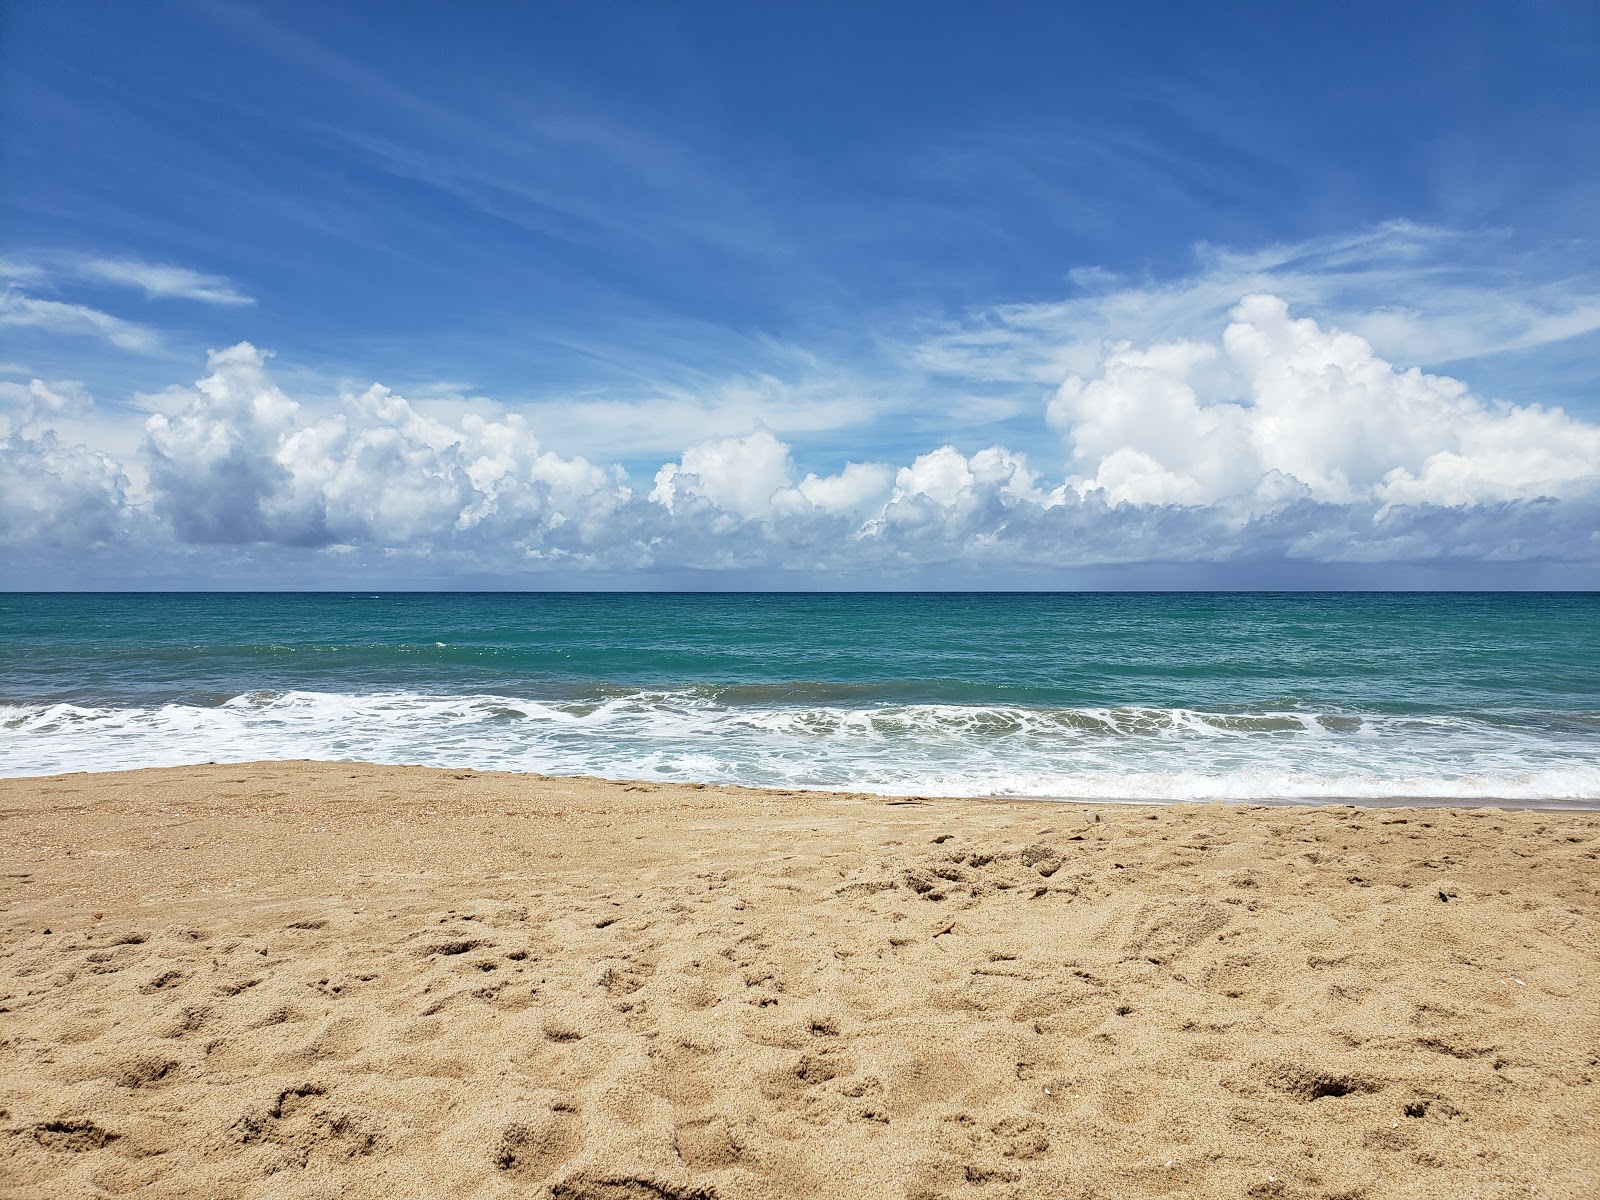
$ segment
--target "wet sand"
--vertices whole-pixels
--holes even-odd
[[[522,1196],[688,1200],[700,1197],[1600,1197],[1600,813],[1448,809],[920,801],[331,764],[269,763],[0,781],[5,860],[0,1191],[9,1196]]]

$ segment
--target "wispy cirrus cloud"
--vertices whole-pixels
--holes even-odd
[[[39,264],[8,257],[0,257],[0,280],[4,280],[9,287],[31,283],[46,278],[49,273]]]
[[[1565,245],[1520,245],[1505,231],[1457,231],[1396,220],[1356,232],[1246,250],[1207,245],[1196,247],[1194,271],[1173,279],[1137,279],[1091,268],[1069,273],[1072,294],[1060,300],[987,306],[926,328],[926,337],[906,350],[910,361],[933,373],[1009,384],[1056,384],[1067,375],[1092,369],[1107,344],[1164,342],[1197,336],[1223,318],[1243,295],[1266,292],[1282,297],[1297,309],[1361,335],[1391,360],[1436,367],[1547,348],[1600,332],[1600,277]]]
[[[100,257],[46,249],[21,257],[0,258],[0,329],[31,330],[45,335],[99,339],[119,349],[145,355],[158,355],[167,346],[161,330],[153,325],[125,317],[72,297],[88,283],[140,289],[147,299],[183,299],[214,306],[239,307],[252,305],[256,302],[225,277],[180,266],[127,257]]]
[[[99,337],[122,349],[145,354],[158,352],[161,344],[160,334],[151,327],[121,318],[86,305],[43,299],[28,295],[15,288],[9,288],[0,293],[0,328],[26,328],[61,335]]]
[[[459,88],[426,88],[374,66],[366,55],[346,52],[247,5],[205,6],[213,19],[317,81],[340,99],[341,118],[312,121],[307,128],[324,144],[384,174],[431,188],[476,213],[552,241],[590,247],[615,264],[627,254],[672,261],[695,260],[702,270],[706,254],[721,255],[730,260],[795,260],[798,249],[771,214],[771,198],[752,195],[741,173],[679,138],[651,132],[647,122],[608,117],[597,95],[547,82],[548,91],[499,90],[489,77],[475,85],[484,90],[475,97]]]
[[[109,284],[139,288],[150,298],[169,299],[184,299],[221,306],[247,306],[255,303],[254,298],[239,290],[225,277],[200,272],[183,267],[125,258],[84,258],[75,263],[73,273],[80,278]]]

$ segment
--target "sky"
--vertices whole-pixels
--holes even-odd
[[[1600,580],[1600,10],[1591,0],[1518,4],[834,4],[498,4],[5,0],[0,16],[0,580],[6,588],[1596,588]]]

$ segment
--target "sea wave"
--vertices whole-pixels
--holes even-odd
[[[1199,708],[1131,706],[1073,708],[897,702],[798,687],[649,689],[596,687],[587,695],[556,699],[490,694],[459,696],[390,691],[358,694],[260,690],[229,696],[220,703],[105,706],[64,702],[0,705],[0,775],[16,776],[259,759],[324,759],[903,794],[1152,800],[1303,800],[1372,799],[1585,804],[1600,800],[1600,762],[1593,751],[1597,713],[1386,713],[1299,704]]]

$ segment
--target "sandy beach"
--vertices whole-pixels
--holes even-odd
[[[1465,809],[1010,803],[773,792],[338,764],[266,763],[4,781],[5,913],[0,1187],[6,1196],[537,1196],[559,1198],[915,1197],[1597,1197],[1600,1186],[1600,813]]]

